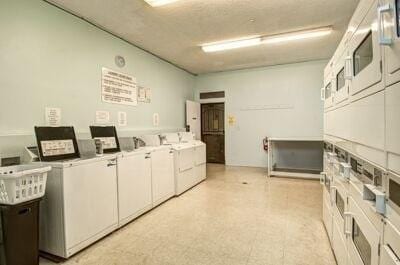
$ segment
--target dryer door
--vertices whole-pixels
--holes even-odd
[[[382,4],[378,8],[378,19],[379,39],[380,43],[384,48],[386,85],[390,85],[400,81],[400,0],[381,0]]]
[[[376,26],[377,18],[377,1],[374,1],[367,14],[358,28],[350,42],[349,48],[351,55],[353,70],[353,78],[350,90],[351,94],[356,99],[376,92],[384,88],[378,88],[374,85],[378,83],[382,80],[381,63],[382,58],[381,55],[381,48],[379,41],[378,31]]]
[[[351,260],[354,265],[379,265],[379,257],[380,235],[373,225],[366,216],[353,199],[352,197],[349,197],[349,210],[346,217],[346,234],[349,234],[348,247],[349,255]]]

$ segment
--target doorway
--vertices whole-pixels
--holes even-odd
[[[224,103],[209,103],[201,105],[201,134],[202,140],[206,145],[206,150],[207,163],[216,163],[225,164],[225,110]]]

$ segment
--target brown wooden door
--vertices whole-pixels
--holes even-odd
[[[207,163],[225,163],[225,126],[224,103],[211,103],[209,104],[202,104],[201,107],[202,134],[202,141],[206,143],[207,149]]]

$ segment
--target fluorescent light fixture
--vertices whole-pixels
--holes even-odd
[[[268,44],[272,44],[286,42],[298,40],[307,39],[325,36],[331,34],[333,29],[331,28],[333,27],[323,27],[323,28],[301,31],[296,32],[286,33],[268,36],[263,37],[262,42]]]
[[[179,0],[143,0],[153,7],[156,7],[166,5],[177,1]]]
[[[258,37],[251,37],[243,39],[230,40],[226,41],[218,42],[203,44],[201,46],[204,52],[215,52],[219,51],[235,49],[240,48],[253,46],[260,45],[261,43],[261,37],[256,36]]]
[[[201,46],[204,52],[214,52],[226,50],[236,49],[238,48],[254,46],[262,44],[273,44],[293,41],[314,38],[325,36],[331,34],[333,29],[330,25],[329,27],[325,27],[308,30],[293,32],[261,37],[259,36],[249,37],[241,39],[223,41],[219,42],[202,44]]]

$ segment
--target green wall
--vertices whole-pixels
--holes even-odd
[[[88,126],[94,123],[96,110],[110,111],[112,121],[116,123],[118,110],[128,112],[128,127],[118,129],[128,135],[140,131],[152,131],[174,130],[185,127],[185,100],[193,98],[194,76],[158,58],[111,35],[82,20],[40,0],[0,0],[0,149],[0,155],[18,154],[24,145],[33,143],[33,126],[45,124],[44,115],[45,106],[62,108],[62,124],[75,126],[76,132],[84,134],[88,132]],[[152,88],[152,102],[148,104],[140,103],[137,107],[108,104],[101,101],[101,67],[106,67],[132,75],[137,78],[138,84]],[[114,59],[117,54],[126,58],[126,66],[121,69],[115,66]],[[155,128],[152,123],[152,115],[156,112],[160,114],[160,126]]]

